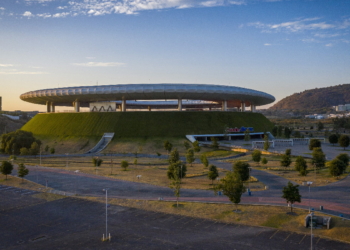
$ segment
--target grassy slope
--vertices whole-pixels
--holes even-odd
[[[181,137],[187,134],[222,133],[226,126],[233,127],[238,127],[245,126],[254,127],[255,131],[269,131],[273,124],[265,117],[261,114],[257,113],[221,112],[127,112],[123,113],[119,112],[111,113],[61,113],[39,114],[22,127],[23,130],[30,131],[35,135],[48,136],[73,137],[100,136],[106,132],[114,132],[116,137]]]

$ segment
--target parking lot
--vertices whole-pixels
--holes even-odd
[[[109,242],[101,242],[102,235],[105,231],[105,204],[76,198],[65,197],[51,201],[33,197],[38,192],[25,190],[17,188],[10,188],[0,185],[0,235],[1,249],[148,249],[293,249],[310,249],[310,235],[293,233],[269,228],[244,226],[237,224],[226,224],[215,221],[168,214],[112,205],[108,209],[108,231],[113,239]],[[314,237],[313,242],[317,249],[350,249],[350,244]]]

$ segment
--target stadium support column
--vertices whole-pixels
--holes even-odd
[[[222,111],[227,111],[227,101],[225,100],[223,101],[222,102]]]
[[[245,102],[241,102],[241,112],[245,112]]]
[[[122,108],[121,111],[124,112],[126,111],[126,101],[124,98],[122,101],[122,106],[121,104]]]
[[[148,111],[151,111],[151,106],[148,106]]]
[[[182,111],[182,100],[180,97],[178,100],[178,111]]]
[[[51,112],[51,108],[50,103],[48,100],[46,103],[47,113],[50,113]]]
[[[55,112],[55,106],[54,102],[51,102],[51,112]]]
[[[73,102],[75,112],[80,112],[80,102],[76,100],[74,103]]]
[[[255,105],[251,103],[251,112],[255,112],[256,110],[256,106]]]

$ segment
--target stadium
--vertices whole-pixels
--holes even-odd
[[[36,104],[46,105],[48,112],[55,112],[55,106],[73,106],[75,111],[79,112],[81,107],[89,107],[91,111],[120,111],[124,112],[128,109],[146,109],[150,111],[153,109],[175,109],[179,111],[192,109],[211,110],[212,108],[221,109],[222,111],[235,110],[245,112],[247,107],[250,107],[250,111],[255,112],[256,106],[266,105],[276,100],[273,96],[263,92],[250,89],[232,86],[197,84],[181,84],[133,84],[73,87],[48,89],[32,91],[23,94],[19,97],[24,101]]]
[[[245,88],[230,86],[198,84],[127,84],[123,85],[88,86],[60,88],[38,90],[25,93],[20,96],[23,101],[46,106],[48,112],[37,115],[22,128],[36,135],[51,136],[101,136],[105,133],[114,133],[115,137],[183,137],[187,135],[196,135],[215,134],[219,137],[227,129],[233,129],[229,134],[242,135],[242,131],[231,132],[236,128],[252,128],[254,132],[259,132],[259,138],[263,131],[269,131],[273,125],[266,117],[256,111],[256,107],[271,103],[276,99],[271,95],[263,92]],[[54,112],[56,106],[74,106],[74,112]],[[89,112],[80,112],[80,107],[89,108]],[[143,112],[145,111],[159,111],[157,112]]]

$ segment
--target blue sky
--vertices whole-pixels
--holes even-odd
[[[19,95],[28,91],[46,88],[92,85],[100,85],[134,83],[200,83],[239,86],[264,91],[275,96],[277,101],[289,95],[308,89],[350,83],[350,0],[236,0],[232,1],[160,0],[1,0],[0,5],[0,94],[3,98],[3,110],[45,110],[45,106],[29,104],[20,100]]]

